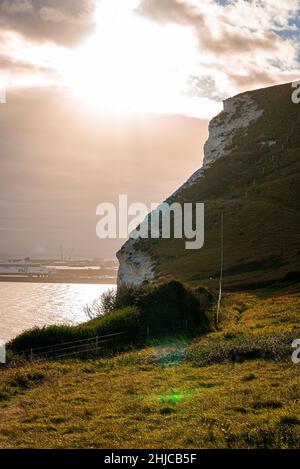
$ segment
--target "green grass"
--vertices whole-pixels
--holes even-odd
[[[298,448],[300,444],[299,367],[291,362],[289,340],[300,337],[299,318],[300,294],[265,290],[249,293],[227,294],[222,305],[220,330],[192,340],[185,337],[156,338],[146,348],[124,353],[111,358],[23,363],[0,370],[0,448]]]
[[[17,371],[21,377],[33,372],[44,377],[42,382],[37,382],[2,400],[0,411],[0,448],[209,448],[297,448],[300,443],[300,419],[298,402],[299,392],[299,371],[295,365],[272,363],[259,360],[236,364],[209,365],[203,369],[183,361],[169,366],[151,363],[154,356],[159,352],[163,357],[163,351],[156,347],[104,361],[100,360],[80,362],[32,364]],[[1,379],[9,386],[14,377],[15,370],[6,370]]]
[[[266,334],[234,333],[229,332],[222,334],[211,334],[206,340],[198,340],[189,346],[187,353],[187,358],[193,363],[199,366],[203,366],[211,364],[229,362],[236,363],[256,359],[260,359],[276,361],[290,360],[291,354],[291,344],[295,337],[295,333],[289,332]]]

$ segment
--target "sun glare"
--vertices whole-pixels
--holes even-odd
[[[49,42],[41,44],[26,40],[20,35],[6,32],[6,45],[16,60],[31,65],[21,74],[1,73],[0,79],[11,87],[54,86],[62,87],[80,102],[80,107],[97,113],[112,114],[160,113],[179,114],[208,118],[218,113],[221,109],[221,104],[207,97],[199,96],[191,91],[191,76],[205,76],[207,72],[206,64],[203,63],[204,52],[200,59],[197,41],[192,29],[173,24],[160,24],[148,20],[137,14],[135,7],[139,4],[139,0],[103,0],[99,3],[96,13],[96,27],[91,36],[73,50],[69,48]],[[217,77],[219,85],[225,80],[221,77]]]
[[[119,1],[111,0],[102,2],[97,14],[97,28],[93,35],[83,44],[72,52],[72,56],[61,68],[64,80],[75,95],[98,111],[114,113],[159,112],[177,112],[186,105],[187,96],[186,92],[188,76],[187,71],[191,72],[197,63],[195,39],[191,31],[176,25],[159,25],[141,18],[132,10],[132,3],[125,2],[121,9]]]

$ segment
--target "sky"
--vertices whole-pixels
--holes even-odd
[[[201,165],[209,120],[222,109],[222,100],[240,92],[300,79],[300,4],[298,0],[80,0],[0,0],[0,89],[6,89],[7,102],[0,107],[0,255],[27,256],[55,256],[63,245],[66,252],[73,249],[76,257],[100,257],[111,258],[125,240],[99,240],[96,236],[96,206],[102,202],[116,202],[119,194],[128,194],[130,202],[159,203],[173,192]]]

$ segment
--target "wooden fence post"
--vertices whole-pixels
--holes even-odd
[[[221,216],[221,237],[220,241],[221,241],[220,268],[219,289],[219,294],[218,299],[217,308],[215,316],[215,328],[218,329],[219,327],[219,316],[221,304],[222,296],[222,282],[223,278],[224,258],[224,216],[222,211]]]

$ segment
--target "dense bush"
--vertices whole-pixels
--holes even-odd
[[[192,290],[186,287],[181,283],[175,280],[166,283],[155,285],[146,285],[139,288],[124,290],[118,300],[119,304],[126,305],[133,305],[137,307],[141,314],[141,319],[144,326],[148,326],[151,334],[155,336],[168,333],[186,333],[195,334],[207,331],[209,328],[209,322],[207,314],[208,309],[214,299],[208,296],[207,289],[202,289]]]
[[[15,352],[27,351],[32,348],[58,344],[62,342],[68,342],[80,339],[88,338],[88,331],[83,331],[77,327],[64,325],[52,325],[39,328],[38,326],[22,333],[8,343],[7,348]]]
[[[158,334],[172,332],[187,332],[195,334],[207,331],[209,327],[208,320],[204,310],[201,309],[200,302],[196,295],[179,282],[175,281],[170,282],[153,288],[142,290],[137,300],[137,305],[141,310],[144,322],[151,328],[153,334]]]
[[[123,342],[134,343],[142,342],[148,337],[153,338],[157,336],[181,333],[198,334],[209,330],[209,322],[203,304],[203,298],[206,298],[205,307],[209,304],[208,292],[195,292],[187,288],[179,282],[175,281],[154,286],[147,285],[137,289],[129,290],[118,296],[117,302],[119,309],[112,311],[109,305],[108,312],[83,324],[76,326],[57,325],[29,330],[20,335],[10,342],[9,349],[15,352],[43,346],[51,345],[103,335],[125,332]]]
[[[135,338],[143,332],[143,325],[141,319],[141,315],[137,308],[133,306],[129,306],[117,310],[109,314],[103,315],[103,316],[88,322],[82,325],[80,329],[83,331],[88,331],[94,336],[99,336],[108,334],[112,334],[120,332],[125,332],[129,336]]]
[[[200,309],[208,313],[211,307],[215,301],[215,299],[214,295],[210,292],[208,288],[203,286],[199,286],[201,287],[197,287],[192,290],[194,295],[195,295],[198,300],[200,305]]]

